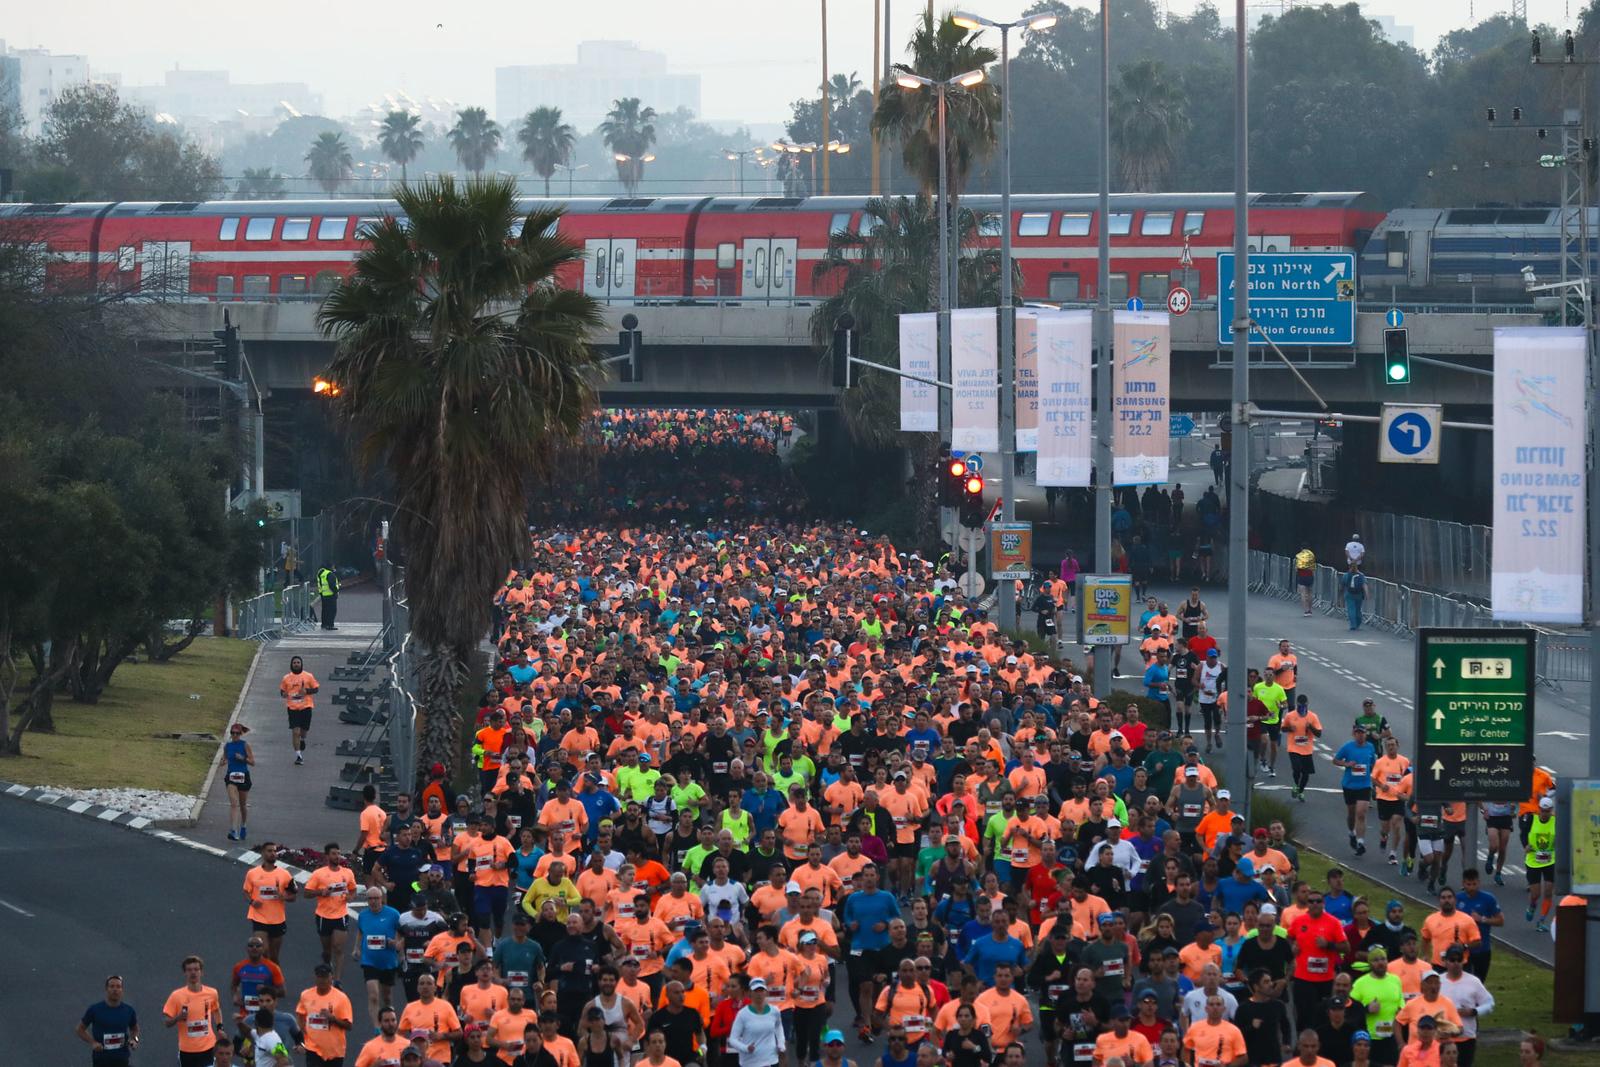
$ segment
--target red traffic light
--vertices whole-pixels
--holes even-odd
[[[967,476],[964,486],[966,493],[976,496],[982,494],[984,487],[984,480],[980,475],[975,474]]]
[[[966,467],[965,462],[961,459],[950,459],[948,469],[950,477],[962,477],[966,472]]]

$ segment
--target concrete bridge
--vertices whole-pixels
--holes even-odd
[[[609,376],[600,393],[606,404],[757,406],[798,409],[835,407],[838,397],[824,360],[810,344],[811,304],[726,302],[615,305],[606,309],[613,338],[624,313],[636,314],[643,339],[643,382],[623,383]],[[332,346],[317,328],[315,302],[262,302],[126,304],[115,313],[137,317],[146,332],[192,348],[209,345],[213,331],[221,328],[225,308],[238,328],[259,383],[268,390],[305,391],[331,358]],[[1484,408],[1492,403],[1492,378],[1417,362],[1409,386],[1390,386],[1383,381],[1383,308],[1358,313],[1355,349],[1289,349],[1288,355],[1335,410],[1372,411],[1381,402],[1426,402]],[[1232,351],[1218,349],[1215,306],[1198,306],[1173,321],[1173,409],[1188,411],[1221,410],[1228,405]],[[1490,367],[1494,327],[1539,325],[1543,317],[1535,313],[1412,309],[1407,316],[1411,354],[1481,368]],[[1276,356],[1265,348],[1253,350],[1252,399],[1261,406],[1310,407],[1310,397]],[[862,356],[876,359],[871,338],[862,338]]]

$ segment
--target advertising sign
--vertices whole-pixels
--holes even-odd
[[[991,575],[994,579],[1026,579],[1032,577],[1032,524],[1028,522],[1015,522],[1007,523],[995,522],[989,526],[989,539]]]
[[[1113,476],[1114,485],[1164,484],[1169,478],[1170,432],[1168,421],[1170,402],[1170,316],[1164,312],[1115,312],[1113,326],[1114,377],[1112,410],[1114,419]]]
[[[899,357],[901,371],[937,381],[937,315],[933,313],[902,314],[899,318]],[[901,377],[900,382],[900,428],[902,432],[938,432],[938,404],[935,386]]]
[[[998,324],[996,308],[972,308],[954,310],[950,315],[952,348],[952,448],[964,451],[999,451]]]
[[[1036,320],[1036,347],[1038,355],[1038,413],[1036,483],[1040,487],[1089,487],[1092,468],[1092,312],[1075,310],[1069,311],[1039,311]]]
[[[1037,309],[1020,308],[1015,311],[1015,386],[1016,452],[1036,452],[1038,447],[1039,385],[1037,333]]]
[[[1133,604],[1131,576],[1127,575],[1094,575],[1084,574],[1079,576],[1079,641],[1088,645],[1108,645],[1125,644],[1130,641]]]

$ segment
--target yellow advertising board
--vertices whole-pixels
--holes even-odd
[[[1032,575],[1032,526],[1030,522],[1015,522],[1009,523],[995,522],[989,526],[989,556],[991,564],[991,577],[997,580],[1016,579],[1029,579]]]
[[[1111,645],[1128,643],[1131,638],[1133,599],[1131,577],[1127,575],[1096,575],[1084,574],[1079,576],[1079,640],[1086,645]]]

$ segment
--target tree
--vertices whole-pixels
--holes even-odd
[[[245,168],[235,190],[235,196],[240,199],[249,200],[269,200],[282,199],[285,195],[285,178],[275,173],[271,167],[258,168]]]
[[[385,158],[400,166],[402,184],[407,180],[406,168],[422,150],[424,139],[420,126],[420,115],[394,109],[387,114],[379,129],[379,147]]]
[[[878,107],[873,119],[874,129],[900,141],[905,168],[916,177],[923,192],[932,196],[937,192],[939,167],[938,92],[931,88],[906,89],[889,80],[880,91]],[[987,80],[970,88],[952,87],[946,91],[946,167],[952,206],[958,200],[973,164],[987,157],[996,145],[999,101],[995,86]],[[999,57],[993,49],[975,43],[980,33],[967,31],[948,17],[937,22],[925,12],[911,42],[911,62],[894,66],[895,73],[909,73],[941,81],[987,67]]]
[[[630,196],[636,192],[643,175],[644,157],[656,140],[655,122],[657,114],[654,108],[642,106],[639,97],[628,97],[616,100],[599,128],[604,143],[615,155],[627,157],[616,161],[617,176]]]
[[[154,125],[145,112],[122,101],[114,88],[104,85],[83,84],[70,87],[57,96],[46,112],[42,134],[35,147],[36,169],[23,177],[31,195],[42,187],[58,198],[192,200],[207,199],[222,192],[221,169],[214,159],[170,127]]]
[[[321,133],[308,150],[304,158],[308,166],[308,174],[318,182],[330,197],[336,195],[340,185],[352,175],[354,167],[353,157],[342,134],[331,132]]]
[[[523,147],[522,157],[543,180],[545,198],[550,197],[550,180],[558,166],[570,162],[577,137],[575,129],[569,124],[562,121],[562,114],[559,108],[545,106],[537,108],[526,114],[516,136]]]
[[[417,762],[455,764],[460,751],[459,695],[479,659],[478,646],[490,622],[491,599],[507,570],[527,551],[526,477],[545,468],[553,444],[573,439],[596,405],[592,338],[602,326],[601,308],[591,297],[555,285],[556,271],[582,262],[582,248],[554,232],[559,210],[529,213],[516,239],[506,239],[518,220],[515,184],[499,178],[462,185],[447,177],[397,191],[398,212],[410,220],[404,230],[391,218],[379,224],[351,274],[321,306],[319,325],[338,344],[328,375],[342,387],[335,411],[358,438],[362,457],[385,468],[396,492],[395,542],[405,561],[412,636],[418,648],[419,716]]]
[[[1118,78],[1111,86],[1111,139],[1125,188],[1134,192],[1165,191],[1169,180],[1176,150],[1189,129],[1184,90],[1171,80],[1165,67],[1155,60],[1143,60],[1120,69]]]
[[[488,117],[486,110],[480,107],[470,107],[458,112],[456,122],[447,135],[448,141],[462,166],[475,175],[480,175],[490,159],[498,154],[502,140],[502,133],[497,123]]]

